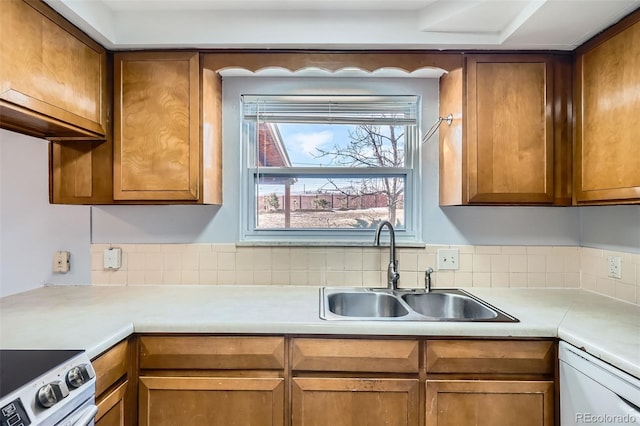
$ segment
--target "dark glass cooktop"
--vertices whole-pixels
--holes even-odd
[[[0,352],[0,398],[2,398],[38,377],[63,364],[68,360],[83,352],[82,350],[8,350],[2,349]]]

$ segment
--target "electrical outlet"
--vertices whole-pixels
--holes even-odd
[[[103,255],[103,269],[119,269],[121,266],[121,256],[122,252],[121,248],[109,248],[104,250]]]
[[[54,254],[53,265],[53,272],[66,273],[70,270],[70,252],[66,251],[59,251]]]
[[[437,266],[438,270],[459,270],[459,249],[437,249]]]
[[[621,258],[618,256],[608,256],[608,276],[612,278],[620,279],[621,277]]]

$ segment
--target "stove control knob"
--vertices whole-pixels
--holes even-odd
[[[91,379],[95,376],[93,369],[86,364],[81,364],[69,370],[66,376],[66,381],[70,388],[78,388]]]
[[[69,395],[69,391],[67,387],[64,382],[59,381],[55,381],[44,386],[39,389],[37,393],[37,400],[40,405],[45,408],[49,408]]]

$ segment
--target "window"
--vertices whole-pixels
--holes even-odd
[[[247,240],[315,240],[370,241],[372,230],[383,220],[391,221],[398,231],[398,238],[416,240],[419,207],[416,199],[419,192],[418,115],[420,108],[418,96],[331,96],[324,95],[268,96],[243,95],[242,100],[243,187],[247,189],[244,201],[243,237]]]

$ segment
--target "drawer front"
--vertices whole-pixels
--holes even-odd
[[[96,396],[99,396],[122,377],[128,374],[128,341],[122,341],[109,350],[92,361],[92,365],[96,373]]]
[[[366,372],[381,373],[392,372],[401,373],[417,373],[419,368],[419,342],[408,340],[335,339],[325,339],[302,338],[292,340],[292,370],[313,371]]]
[[[491,340],[475,341],[453,340],[428,340],[426,346],[426,369],[428,373],[471,373],[488,374],[492,373],[515,374],[550,374],[554,373],[555,355],[555,344],[551,341],[507,341]]]
[[[177,337],[169,336],[142,336],[140,340],[140,369],[228,369],[232,370],[277,369],[284,369],[284,338],[280,337],[192,336]]]

